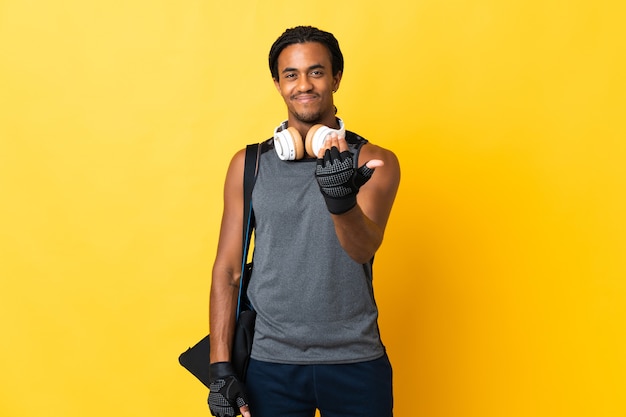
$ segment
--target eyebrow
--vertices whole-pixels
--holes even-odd
[[[316,64],[309,67],[308,67],[307,71],[313,70],[316,69],[325,69],[324,65],[320,64]],[[296,72],[299,70],[296,68],[290,67],[286,67],[288,68],[282,69],[284,70],[280,73]]]

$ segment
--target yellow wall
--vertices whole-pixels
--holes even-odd
[[[383,247],[377,257],[375,283],[381,314],[381,329],[395,368],[396,415],[439,417],[616,417],[626,415],[626,171],[624,3],[620,1],[492,0],[392,1],[376,7],[357,0],[298,3],[284,1],[232,2],[199,0],[163,1],[39,1],[5,0],[0,2],[0,385],[0,416],[206,416],[205,389],[177,364],[177,355],[206,332],[207,298],[221,210],[222,182],[230,155],[247,143],[266,138],[286,114],[265,66],[268,47],[286,26],[312,23],[337,34],[348,62],[336,104],[348,127],[399,154],[404,177]]]

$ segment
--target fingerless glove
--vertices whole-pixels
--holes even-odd
[[[230,362],[218,362],[210,365],[209,371],[210,377],[210,381],[208,401],[210,412],[217,417],[233,417],[240,414],[239,408],[248,404],[247,395],[245,391],[245,386],[237,378]]]
[[[337,147],[333,147],[325,151],[323,158],[318,158],[315,175],[319,186],[325,200],[328,210],[333,214],[341,214],[346,212],[353,208],[356,204],[356,197],[361,186],[367,182],[373,174],[374,170],[364,165],[357,169],[354,168],[354,160],[351,151],[344,151],[340,153]]]

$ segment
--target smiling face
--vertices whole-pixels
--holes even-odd
[[[342,75],[340,71],[333,77],[330,52],[323,44],[316,42],[295,43],[284,48],[278,58],[278,79],[274,79],[275,86],[285,101],[288,111],[288,122],[290,126],[307,129],[314,124],[321,123],[332,127],[336,126],[333,98],[333,92],[338,89]]]

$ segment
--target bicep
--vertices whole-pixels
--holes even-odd
[[[223,209],[217,252],[214,267],[214,274],[218,271],[230,273],[233,276],[238,277],[239,268],[241,264],[242,250],[243,222],[243,173],[244,167],[245,151],[242,150],[235,154],[229,166],[224,184]]]

